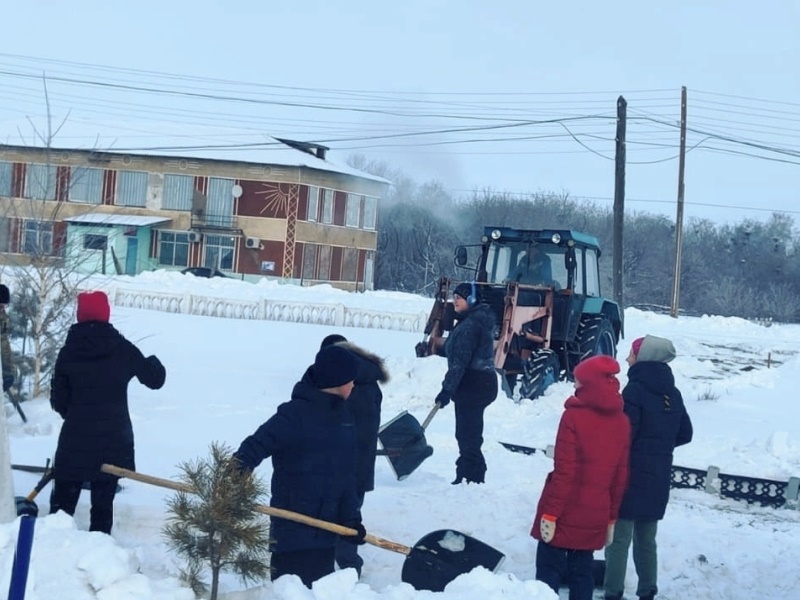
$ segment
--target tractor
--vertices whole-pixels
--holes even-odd
[[[572,380],[573,369],[581,360],[599,354],[615,356],[623,326],[621,312],[617,303],[602,296],[600,290],[599,259],[601,252],[595,236],[571,230],[525,230],[503,227],[486,227],[480,244],[457,246],[454,259],[456,266],[472,272],[472,277],[464,279],[474,282],[481,302],[490,306],[495,314],[495,364],[507,395],[513,398],[515,387],[519,382],[519,397],[533,399],[541,395],[550,384],[562,380]],[[416,345],[416,356],[442,355],[446,337],[455,325],[456,314],[449,293],[461,281],[444,277],[439,280],[432,309],[424,330],[424,339]]]

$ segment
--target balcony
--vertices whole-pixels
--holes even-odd
[[[226,233],[230,232],[240,234],[242,233],[238,226],[238,219],[232,215],[212,214],[194,210],[191,215],[191,229],[201,231],[216,231]]]

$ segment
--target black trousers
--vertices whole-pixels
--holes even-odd
[[[594,588],[593,561],[593,552],[589,550],[571,550],[559,548],[540,541],[537,546],[536,559],[536,579],[545,583],[558,594],[562,581],[569,579],[569,600],[592,600]]]
[[[456,426],[455,435],[459,449],[459,457],[456,462],[456,478],[479,483],[483,483],[485,479],[486,464],[482,451],[484,420],[485,409],[495,400],[498,390],[496,371],[483,371],[467,370],[453,397],[453,403],[455,407]]]
[[[110,534],[113,523],[113,503],[117,486],[117,477],[111,480],[107,480],[90,482],[91,505],[90,516],[90,531],[97,531]],[[60,510],[70,515],[74,515],[83,484],[81,481],[75,481],[55,480],[50,500],[50,515]]]
[[[313,582],[329,574],[334,572],[334,547],[328,548],[285,552],[275,552],[270,555],[271,572],[270,576],[272,581],[283,575],[292,574],[299,576],[304,585],[311,588]]]

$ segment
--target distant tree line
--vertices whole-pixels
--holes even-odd
[[[536,192],[526,198],[487,190],[477,191],[465,198],[455,197],[436,182],[419,183],[381,163],[372,163],[361,157],[351,157],[352,165],[392,180],[394,184],[382,202],[379,221],[375,281],[376,288],[431,295],[440,276],[463,278],[469,275],[453,266],[454,246],[478,243],[486,225],[534,229],[555,228],[579,230],[597,236],[602,247],[601,284],[606,296],[612,296],[613,215],[610,207],[571,199],[567,193]],[[710,314],[748,318],[769,318],[778,322],[800,322],[800,239],[792,216],[776,212],[764,222],[746,218],[735,225],[720,225],[705,219],[688,219],[683,232],[680,309],[687,314]],[[671,304],[675,247],[675,224],[669,217],[642,212],[630,212],[625,216],[623,243],[624,305],[666,309]]]

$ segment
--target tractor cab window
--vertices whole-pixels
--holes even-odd
[[[598,258],[596,250],[588,248],[585,251],[585,257],[586,289],[585,294],[589,296],[601,297],[600,288],[599,273]]]
[[[566,286],[567,276],[563,248],[547,244],[532,244],[519,242],[514,244],[492,244],[488,252],[486,266],[489,281],[495,283],[513,281],[528,285],[554,285],[561,288]]]

